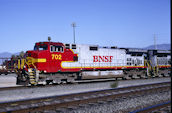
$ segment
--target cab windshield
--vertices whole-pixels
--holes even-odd
[[[36,45],[34,46],[34,50],[47,50],[48,48],[48,46],[46,45],[38,45],[40,46]]]

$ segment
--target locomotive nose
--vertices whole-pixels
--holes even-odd
[[[35,58],[37,58],[38,54],[37,52],[33,51],[27,51],[26,54],[26,63],[29,65],[36,65],[34,64],[35,62]]]

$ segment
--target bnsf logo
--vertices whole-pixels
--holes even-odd
[[[112,62],[113,56],[93,56],[93,62]]]

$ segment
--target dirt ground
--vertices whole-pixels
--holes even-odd
[[[10,74],[6,75],[2,74],[0,76],[0,87],[8,87],[17,86],[16,83],[16,74]]]

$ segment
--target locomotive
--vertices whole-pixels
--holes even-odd
[[[7,59],[2,63],[4,64],[0,65],[0,75],[3,74],[7,75],[8,74],[16,72],[15,71],[15,66],[14,66],[17,62],[17,58],[13,58],[13,56],[10,60],[10,58],[0,58],[3,59]]]
[[[34,50],[27,51],[23,58],[18,59],[18,62],[16,66],[17,84],[22,85],[27,85],[48,84],[53,83],[58,84],[66,82],[72,83],[76,81],[83,80],[107,79],[113,78],[117,79],[119,78],[123,79],[144,78],[163,76],[170,76],[171,60],[171,51],[167,50],[148,50],[133,48],[118,48],[114,46],[110,47],[102,47],[97,45],[75,44],[69,44],[58,42],[52,42],[39,42],[35,43]]]

